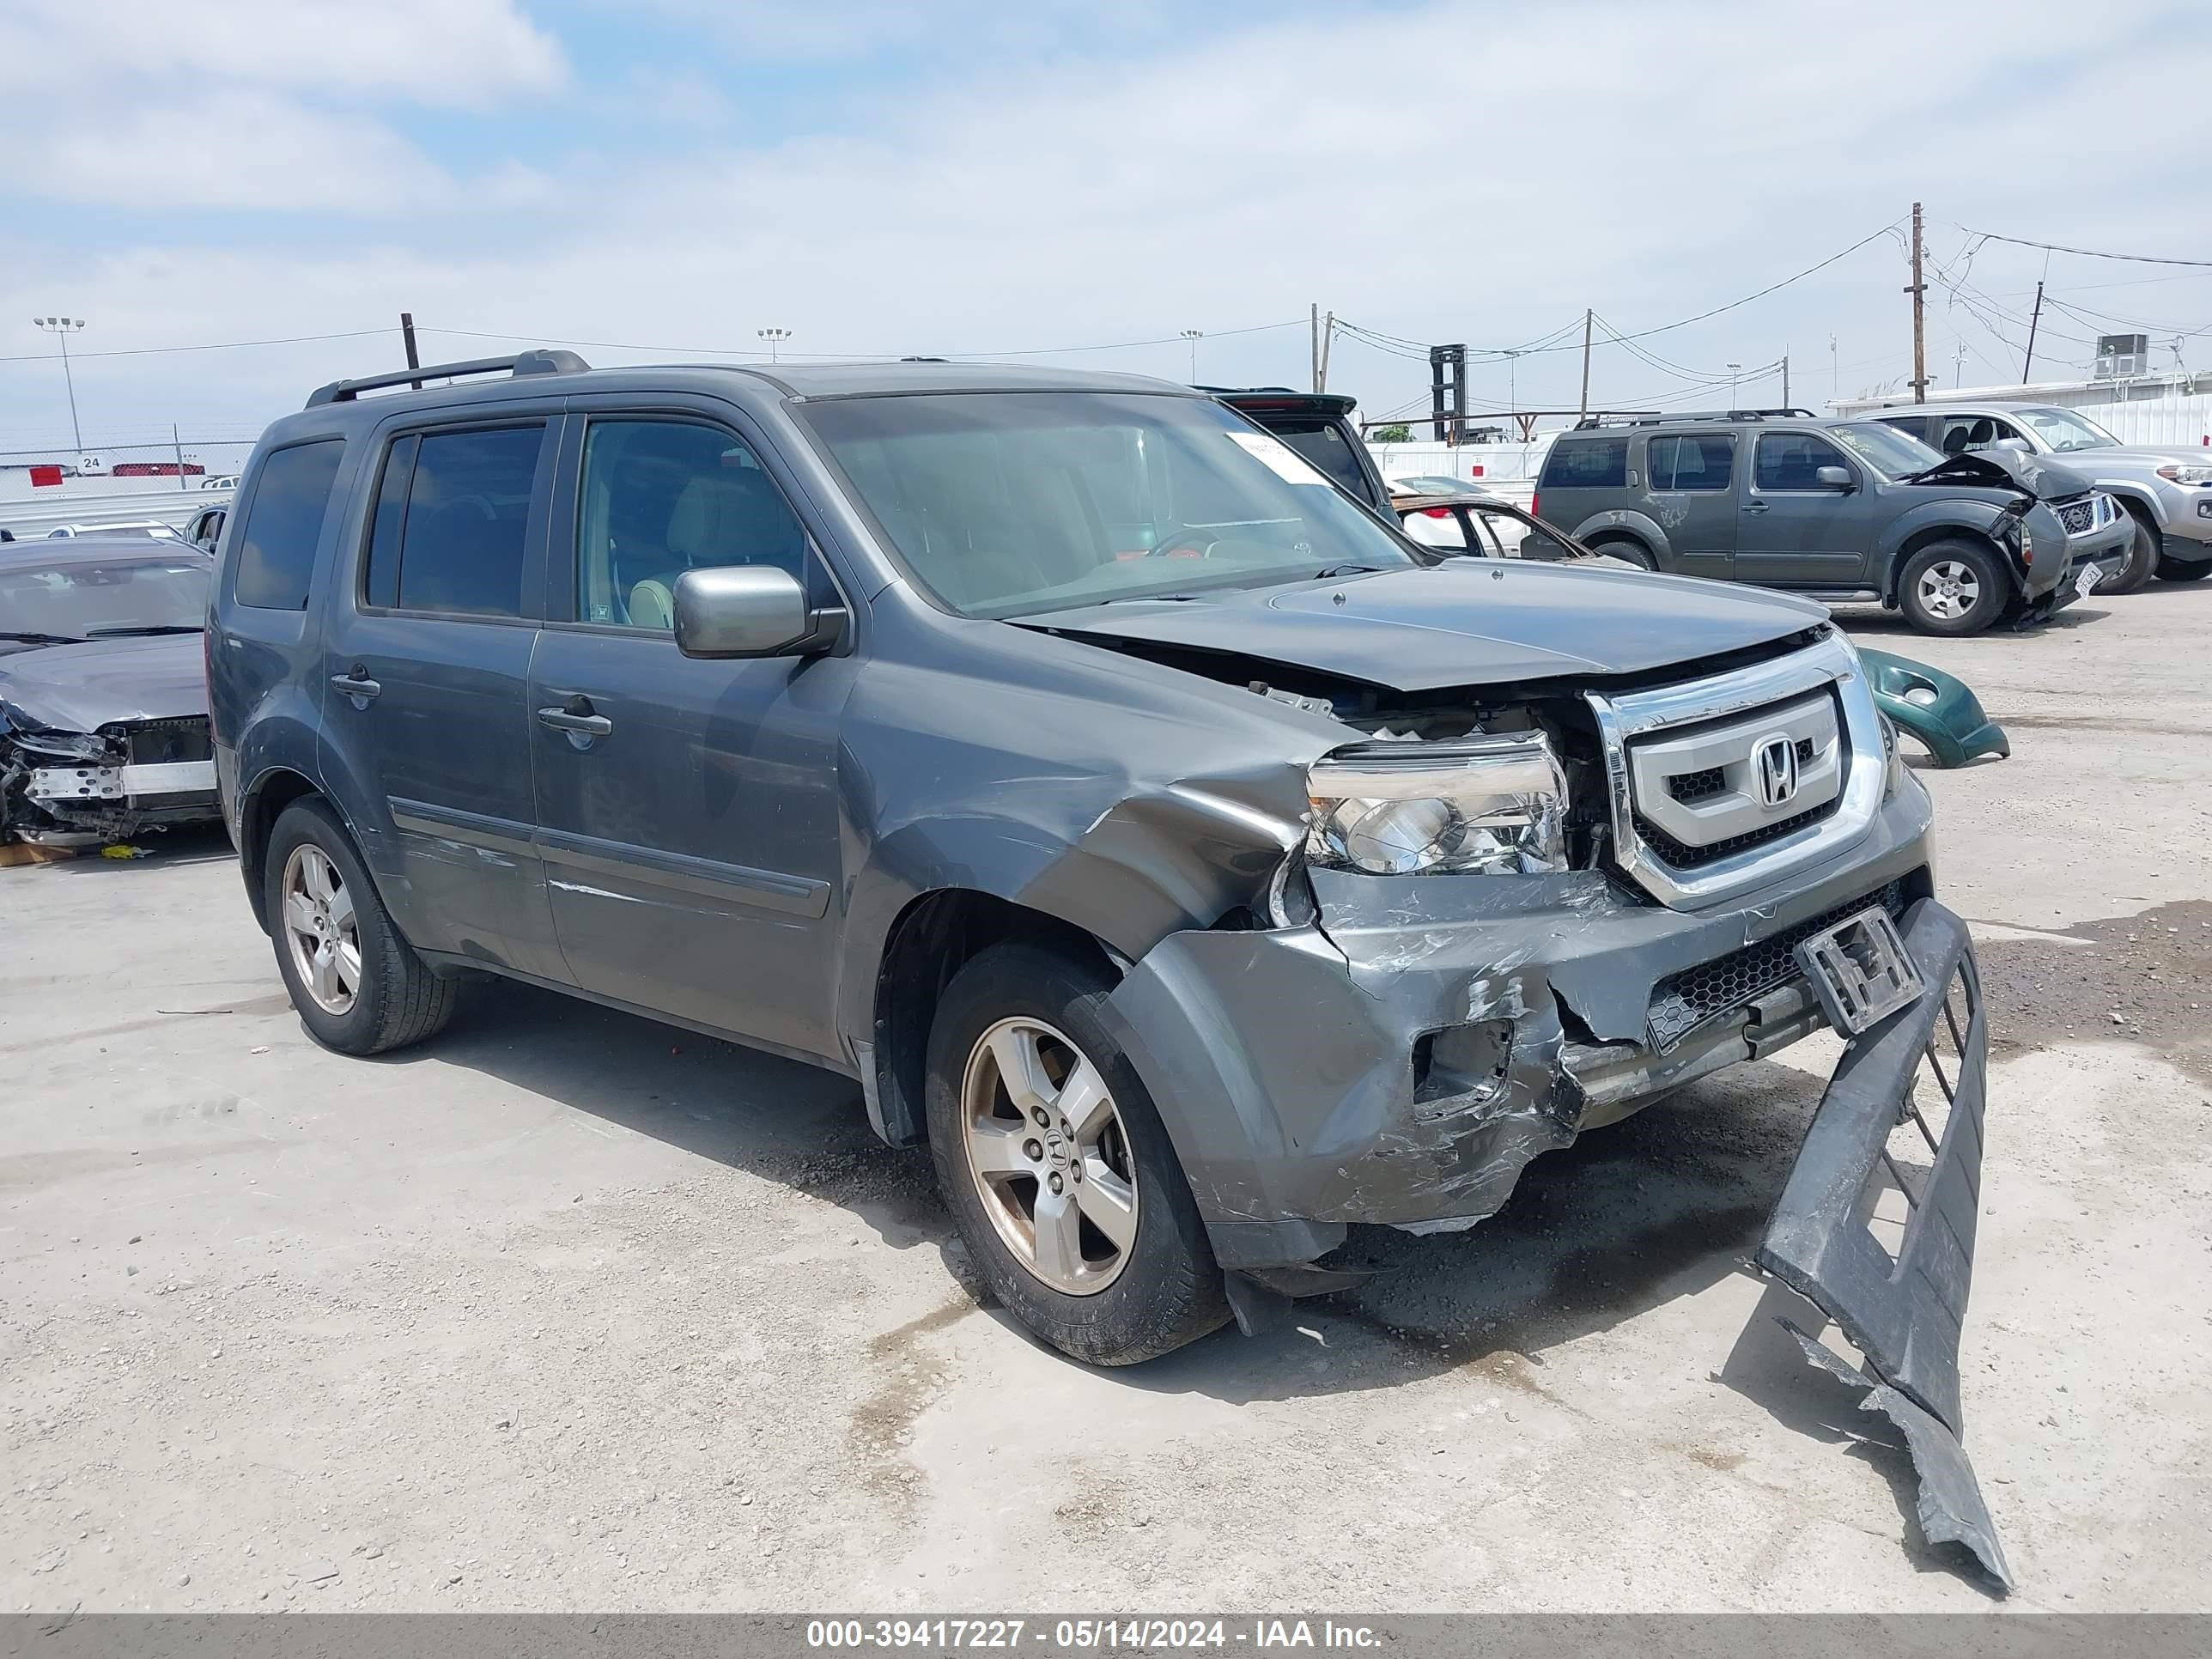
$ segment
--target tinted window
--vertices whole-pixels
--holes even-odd
[[[1820,466],[1846,466],[1844,455],[1832,443],[1810,434],[1762,434],[1756,447],[1755,475],[1757,488],[1765,491],[1815,490],[1821,488],[1815,475]]]
[[[653,420],[593,421],[586,436],[579,512],[576,614],[580,620],[666,629],[672,625],[673,586],[686,569],[739,564],[775,567],[806,581],[808,543],[801,525],[749,447],[725,430],[698,424]]]
[[[526,526],[544,433],[541,424],[527,427],[426,434],[420,437],[408,483],[399,540],[395,602],[400,609],[513,617],[521,615]],[[383,576],[383,562],[372,545],[372,578]]]
[[[325,440],[276,450],[265,459],[244,513],[234,591],[237,604],[250,607],[301,611],[307,608],[312,571],[343,445],[343,440]]]
[[[372,522],[371,542],[363,577],[363,598],[369,605],[387,607],[396,605],[401,545],[408,490],[419,438],[411,434],[397,441],[387,453],[382,471]]]
[[[1732,434],[1692,434],[1655,436],[1650,440],[1648,465],[1652,490],[1717,491],[1728,489],[1731,480],[1734,446]]]
[[[1931,441],[1933,422],[1929,416],[1885,416],[1883,422],[1924,443]]]
[[[1602,439],[1562,439],[1555,441],[1547,457],[1540,480],[1540,490],[1577,488],[1619,488],[1626,486],[1627,446],[1626,437]]]
[[[1263,422],[1279,439],[1326,476],[1362,501],[1370,500],[1373,493],[1350,446],[1337,426],[1328,423]]]

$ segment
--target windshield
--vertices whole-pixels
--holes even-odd
[[[1830,434],[1887,481],[1901,478],[1941,464],[1947,458],[1940,452],[1893,427],[1879,422],[1841,424],[1828,428]]]
[[[1346,498],[1299,455],[1210,399],[1142,393],[1012,392],[894,396],[828,400],[798,410],[829,449],[856,496],[912,575],[942,605],[964,616],[1001,618],[1096,603],[1306,579],[1348,568],[1396,568],[1417,562],[1406,546]]]
[[[2117,446],[2118,441],[2096,423],[2071,410],[2055,408],[2016,410],[2012,413],[2053,451],[2061,453]]]
[[[0,636],[25,634],[77,640],[123,631],[198,629],[204,627],[212,566],[202,556],[61,562],[49,567],[0,568]]]

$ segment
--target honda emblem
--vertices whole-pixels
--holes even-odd
[[[1791,801],[1799,788],[1798,754],[1796,741],[1786,736],[1773,736],[1760,740],[1754,749],[1753,758],[1759,799],[1764,807],[1773,810]]]

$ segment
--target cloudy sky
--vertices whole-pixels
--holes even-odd
[[[760,355],[760,328],[788,328],[787,352],[829,355],[983,354],[1187,376],[1191,328],[1202,380],[1305,382],[1311,302],[1366,331],[1336,338],[1330,380],[1376,414],[1425,396],[1425,343],[1540,349],[1473,368],[1478,404],[1575,402],[1582,310],[1632,336],[1726,305],[1862,245],[1765,298],[1595,354],[1592,401],[1613,406],[1725,402],[1726,377],[1791,356],[1799,402],[1910,373],[1902,224],[1923,200],[1932,259],[1929,364],[1940,386],[2014,379],[2035,282],[2050,282],[2038,364],[2085,363],[2095,333],[2139,324],[2156,337],[2156,364],[2212,365],[2212,271],[2050,255],[1968,234],[2212,260],[2203,185],[2212,47],[2204,0],[2008,0],[1998,6],[1864,0],[1840,9],[1778,0],[1392,0],[1392,3],[1029,0],[1,0],[0,451],[68,441],[63,380],[34,313],[88,319],[71,345],[87,443],[246,436],[320,380],[397,365],[396,313],[411,309],[433,360],[568,341],[596,363]]]

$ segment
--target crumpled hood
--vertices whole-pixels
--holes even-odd
[[[2039,454],[1992,448],[1948,456],[1941,463],[1905,477],[1901,482],[1916,485],[1937,484],[2007,489],[2046,501],[2082,494],[2092,487],[2090,479],[2070,467]]]
[[[1515,681],[1632,674],[1782,639],[1822,621],[1824,606],[1767,592],[1699,580],[1510,560],[1455,558],[1439,565],[1253,590],[1202,591],[1188,599],[1102,604],[1016,619],[1021,625],[1083,638],[1147,643],[1268,659],[1407,692]]]
[[[109,722],[206,715],[209,708],[201,635],[186,634],[115,639],[42,647],[0,657],[0,704],[40,728],[88,733]]]

